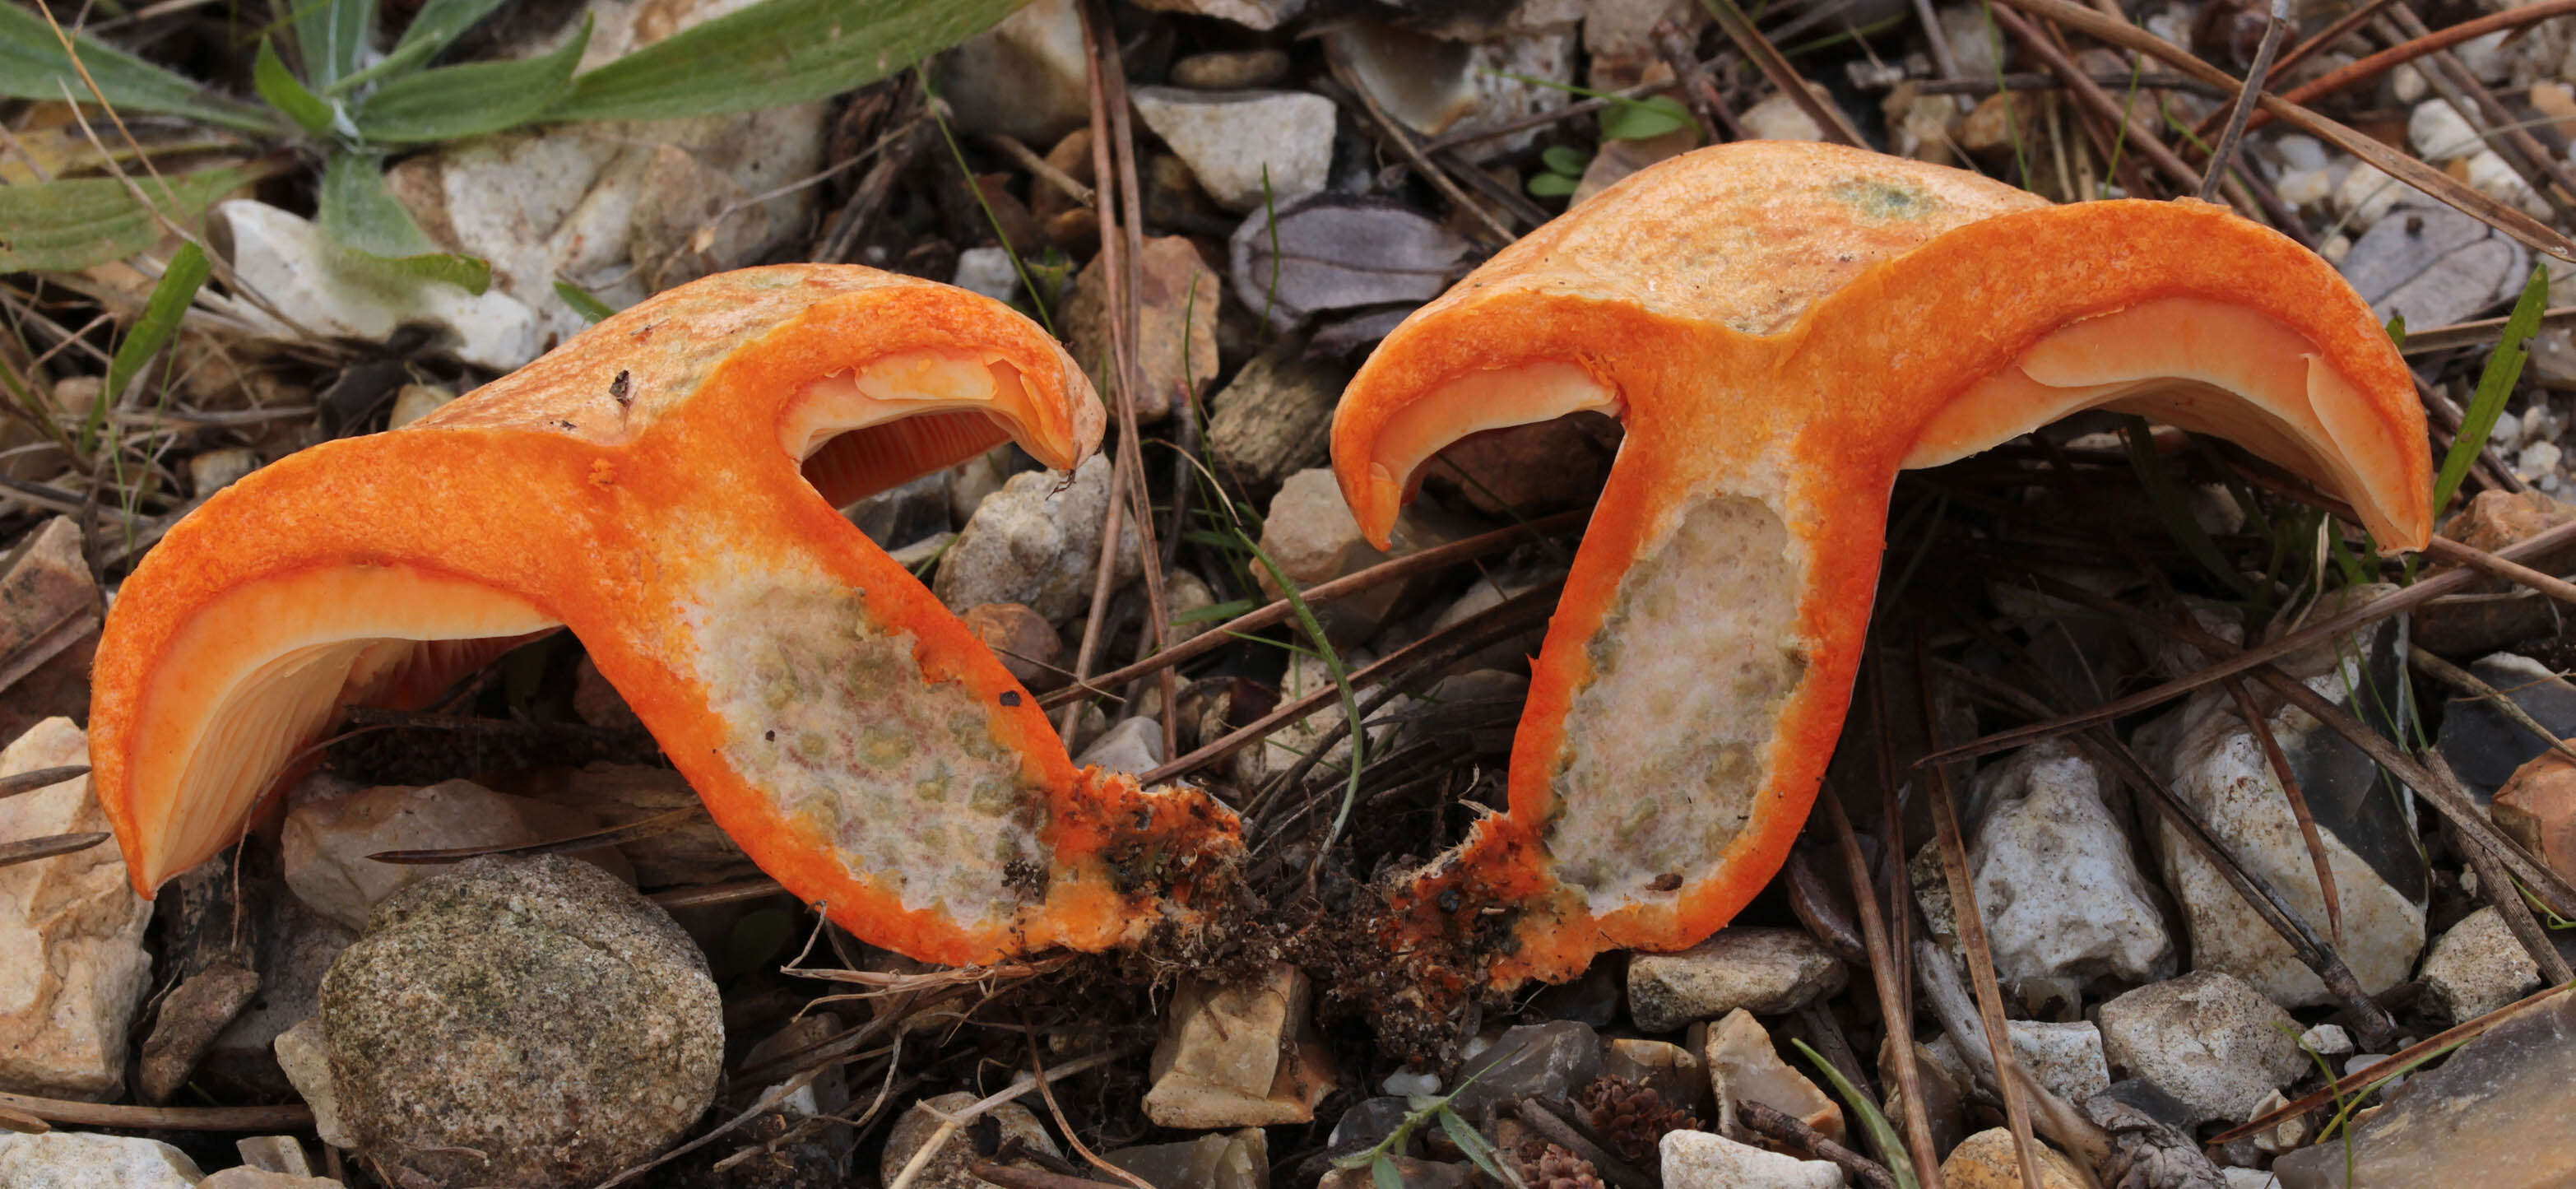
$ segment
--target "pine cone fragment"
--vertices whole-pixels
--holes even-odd
[[[1604,1183],[1594,1165],[1559,1145],[1533,1140],[1521,1146],[1516,1155],[1522,1183],[1530,1189],[1604,1189]]]
[[[1603,1075],[1585,1087],[1580,1100],[1585,1122],[1595,1134],[1607,1140],[1620,1157],[1633,1163],[1647,1163],[1657,1150],[1661,1137],[1674,1130],[1700,1130],[1699,1119],[1687,1108],[1665,1106],[1657,1090],[1615,1075]]]

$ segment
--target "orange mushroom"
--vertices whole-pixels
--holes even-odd
[[[171,530],[122,587],[96,657],[92,719],[93,780],[142,894],[236,840],[256,804],[349,703],[416,706],[510,646],[563,625],[574,632],[722,825],[765,871],[862,938],[927,961],[980,962],[1051,945],[1098,949],[1138,936],[1229,877],[1239,835],[1232,815],[1191,790],[1141,790],[1132,778],[1074,768],[1034,701],[963,625],[834,508],[1013,438],[1052,467],[1071,468],[1098,445],[1103,413],[1086,380],[1050,337],[1000,303],[953,288],[856,267],[796,265],[724,273],[662,293],[405,429],[303,450],[228,487]]]
[[[2420,548],[2429,533],[2429,449],[2410,377],[2377,320],[2332,268],[2285,237],[2203,202],[2113,201],[2061,206],[1966,172],[1817,143],[1750,142],[1703,149],[1640,172],[1509,247],[1398,328],[1359,372],[1338,409],[1331,443],[1340,485],[1363,530],[1381,544],[1432,456],[1467,434],[1591,409],[1620,415],[1628,431],[1538,658],[1510,764],[1509,807],[1399,891],[1397,918],[1407,941],[1469,938],[1502,907],[1509,933],[1488,973],[1498,983],[1570,977],[1607,948],[1679,949],[1726,923],[1777,871],[1816,794],[1846,711],[1879,573],[1890,489],[1898,469],[1947,463],[2087,407],[2125,409],[2230,438],[2344,496],[2383,548]]]

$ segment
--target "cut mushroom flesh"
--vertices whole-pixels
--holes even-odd
[[[1188,909],[1240,852],[1232,815],[1191,790],[1142,790],[1131,778],[1075,769],[1033,699],[922,585],[836,512],[834,507],[1013,438],[1050,465],[1073,466],[1097,444],[1101,412],[1085,381],[1049,338],[1000,303],[949,288],[854,267],[792,266],[727,273],[669,291],[606,321],[557,351],[400,431],[323,444],[253,474],[213,497],[144,558],[110,613],[94,676],[93,779],[142,893],[238,839],[256,807],[352,703],[417,707],[512,644],[568,625],[724,827],[768,873],[864,939],[927,961],[982,962],[1054,944],[1103,949]]]
[[[1622,416],[1628,430],[1537,661],[1511,761],[1509,808],[1399,888],[1396,944],[1469,937],[1497,907],[1514,915],[1485,975],[1500,983],[1570,977],[1606,948],[1681,949],[1723,926],[1777,871],[1813,800],[1843,722],[1873,600],[1895,472],[1962,458],[2081,409],[2110,406],[2226,437],[2343,495],[2383,548],[2420,548],[2429,532],[2429,450],[2410,379],[2379,324],[2331,268],[2285,238],[2206,203],[2108,202],[2060,206],[1959,171],[1824,145],[1751,142],[1702,150],[1640,173],[1507,249],[1391,334],[1347,390],[1334,424],[1334,465],[1363,530],[1381,542],[1424,463],[1464,434],[1590,408]]]

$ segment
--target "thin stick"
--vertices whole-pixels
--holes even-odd
[[[2220,180],[2224,179],[2254,106],[2252,99],[2262,91],[2289,23],[2289,0],[2273,0],[2264,33],[2241,90],[2235,99],[2223,134],[2213,149],[2198,196],[2203,202],[2212,201]]]
[[[1804,1148],[1811,1153],[1842,1168],[1871,1189],[1897,1189],[1897,1182],[1884,1165],[1838,1143],[1800,1120],[1762,1102],[1746,1099],[1736,1103],[1737,1115],[1753,1130],[1775,1139]]]
[[[87,850],[108,840],[112,835],[106,832],[85,832],[35,838],[0,844],[0,867],[65,855]]]
[[[91,770],[88,765],[68,765],[40,769],[0,778],[0,800],[43,789],[88,774]]]
[[[2432,576],[2265,644],[2228,655],[2199,671],[2117,700],[2035,724],[1991,734],[1969,742],[1937,750],[1917,761],[1918,766],[1991,754],[2149,709],[2350,631],[2470,586],[2480,575],[2466,568]],[[2576,539],[2576,520],[2553,527],[2491,555],[2435,537],[2426,551],[2438,554],[2453,550],[2472,567],[2494,567],[2490,572],[2534,585],[2543,581],[2576,590],[2568,584],[2517,564],[2517,559],[2543,555]]]
[[[1820,100],[1808,90],[1800,73],[1760,31],[1733,0],[1704,0],[1722,30],[1780,91],[1788,96],[1831,140],[1853,147],[1868,148],[1867,141],[1833,103]]]
[[[2554,987],[2576,981],[2576,974],[2553,945],[2498,856],[2454,831],[2455,839],[2479,881],[2479,895],[2490,904],[2534,962],[2545,983]],[[2425,752],[2425,764],[2440,777],[2456,782],[2457,778],[2438,749]]]
[[[1390,559],[1355,573],[1320,583],[1299,593],[1311,609],[1369,589],[1533,539],[1539,535],[1582,525],[1590,513],[1572,510]],[[1110,688],[1219,650],[1238,637],[1284,623],[1294,616],[1292,606],[1284,598],[1211,628],[1146,659],[1041,697],[1038,705],[1049,709],[1107,692]]]
[[[2499,30],[2519,28],[2576,12],[2576,0],[2540,0],[2540,2],[2462,22],[2355,61],[2280,96],[2287,103],[2305,104],[2359,82],[2367,80],[2433,52],[2455,46]]]
[[[2571,761],[2576,761],[2576,748],[2535,719],[2508,695],[2470,672],[2418,646],[2407,651],[2410,666],[2484,701],[2492,708],[2543,742],[2548,749]]]
[[[1124,289],[1124,245],[1117,233],[1118,208],[1109,140],[1111,133],[1100,48],[1093,24],[1086,9],[1082,25],[1089,82],[1092,148],[1096,180],[1097,219],[1102,232],[1098,263],[1113,291],[1112,310],[1121,308],[1115,296]],[[1087,677],[1101,643],[1102,627],[1114,586],[1115,568],[1126,502],[1127,471],[1121,458],[1113,460],[1110,495],[1090,602],[1072,676],[1078,686]],[[1069,710],[1060,725],[1060,734],[1068,748],[1072,747],[1080,721],[1079,709]],[[1124,382],[1124,355],[1115,361]],[[1113,354],[1118,354],[1118,338],[1113,325]]]
[[[1500,245],[1509,245],[1519,236],[1465,193],[1444,170],[1435,165],[1359,79],[1341,54],[1332,50],[1342,43],[1336,39],[1328,42],[1327,64],[1335,79],[1356,97],[1387,139],[1422,177],[1442,193],[1455,207],[1468,213]]]
[[[1923,1189],[1945,1189],[1938,1168],[1938,1154],[1930,1131],[1918,1064],[1913,1059],[1911,1031],[1900,1033],[1907,1016],[1907,988],[1897,982],[1884,922],[1854,831],[1836,791],[1828,785],[1820,794],[1853,890],[1883,1021],[1887,1022],[1890,1042],[1900,1047],[1894,1075],[1905,1103],[1904,1120],[1908,1151]]]
[[[2114,100],[2067,55],[2025,18],[2001,6],[1992,10],[1993,17],[2065,83],[2069,91],[2097,115],[2116,127],[2128,127],[2128,139],[2135,149],[2182,188],[2197,191],[2205,187],[2205,177],[2182,160],[2159,137],[2131,122],[2124,105]]]
[[[1042,1047],[1033,1029],[1024,1021],[1021,1028],[1028,1043],[1032,1068],[1041,1097],[1066,1141],[1093,1166],[1136,1189],[1157,1189],[1153,1185],[1131,1172],[1108,1163],[1081,1140],[1053,1094],[1049,1078],[1040,1051]]]
[[[2568,987],[2552,986],[2399,1050],[2383,1062],[2347,1074],[2328,1085],[2216,1135],[2204,1142],[2213,1148],[2271,1127],[2283,1120],[2303,1115],[2323,1105],[2364,1090],[2376,1081],[2390,1077],[2422,1059],[2477,1037],[2517,1013],[2569,992]]]
[[[1962,947],[1966,951],[1978,1010],[1996,1069],[2009,1070],[2013,1059],[1991,949],[1966,863],[1966,851],[1946,767],[1933,767],[1930,772],[1930,800],[1941,852],[1942,863]],[[2024,1189],[2042,1189],[2035,1145],[2019,1079],[2003,1075],[1997,1079]],[[1937,743],[1940,735],[1920,636],[1916,643],[1918,681],[1927,737]]]
[[[1929,937],[1915,941],[1918,982],[1933,1013],[1958,1041],[1957,1050],[1976,1076],[1995,1086],[1999,1093],[2007,1077],[2020,1086],[2034,1106],[2037,1121],[2057,1144],[2076,1158],[2074,1163],[2088,1185],[2094,1184],[2092,1170],[2101,1166],[2113,1147],[2109,1133],[2084,1116],[2076,1107],[2038,1081],[2011,1052],[2002,1066],[1993,1063],[1991,1043],[1978,1043],[1987,1031],[1950,955]],[[2031,1150],[2024,1141],[2021,1151]]]
[[[912,1157],[886,1185],[884,1189],[908,1189],[951,1137],[964,1127],[1001,1104],[1016,1100],[1041,1084],[1046,1075],[1023,1072],[1008,1086],[953,1113],[941,1112],[926,1106],[922,1107],[939,1119],[938,1125]],[[1053,1076],[1057,1078],[1067,1077],[1130,1056],[1135,1049],[1130,1046],[1076,1058],[1059,1067]]]
[[[1093,187],[1085,185],[1041,157],[1018,139],[997,133],[988,133],[979,138],[983,143],[1004,153],[1034,176],[1049,183],[1079,206],[1090,206],[1096,203]]]
[[[273,1132],[304,1130],[314,1125],[311,1109],[302,1103],[246,1107],[200,1108],[133,1106],[68,1101],[0,1091],[0,1108],[51,1123],[142,1130]]]

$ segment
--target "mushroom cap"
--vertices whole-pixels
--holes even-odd
[[[1149,923],[1196,858],[1226,853],[1233,820],[1194,794],[1145,792],[1128,779],[1075,770],[1035,702],[963,625],[834,507],[1015,437],[1041,459],[1070,467],[1096,447],[1102,415],[1084,377],[1049,336],[1001,303],[954,288],[851,266],[795,265],[723,273],[657,295],[403,430],[326,443],[267,466],[211,497],[143,558],[108,617],[93,673],[92,778],[142,894],[234,841],[261,798],[300,770],[347,703],[417,708],[516,643],[569,626],[723,826],[766,871],[864,938],[930,961],[979,961],[1058,942],[1098,949]],[[1176,856],[1165,882],[1117,877],[1099,853],[1120,840],[1148,839]]]
[[[2420,547],[2430,532],[2429,449],[2411,378],[2378,322],[2333,269],[2288,239],[2208,203],[2120,201],[2058,206],[1971,173],[1819,143],[1742,142],[1694,151],[1637,173],[1501,252],[1389,335],[1347,388],[1333,424],[1333,466],[1362,530],[1381,545],[1429,459],[1464,435],[1590,409],[1620,415],[1628,430],[1536,664],[1512,759],[1510,807],[1398,891],[1405,941],[1471,935],[1472,914],[1500,905],[1514,911],[1512,943],[1490,966],[1495,980],[1570,977],[1603,948],[1684,948],[1723,925],[1783,863],[1837,741],[1876,588],[1890,487],[1898,469],[1955,460],[2090,406],[2131,410],[2230,438],[2344,496],[2384,549]]]

